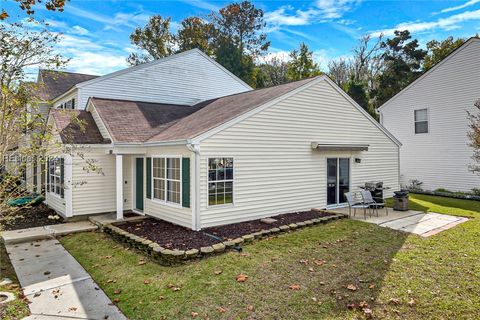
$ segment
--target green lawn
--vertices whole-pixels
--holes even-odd
[[[142,254],[126,249],[101,233],[85,233],[68,236],[60,240],[64,245],[92,275],[98,283],[130,319],[188,319],[194,317],[198,319],[356,319],[365,317],[359,303],[371,309],[375,318],[390,319],[480,319],[480,202],[457,200],[429,196],[411,195],[411,208],[472,217],[470,221],[426,239],[359,221],[341,220],[324,225],[319,225],[245,246],[242,254],[232,252],[178,267],[164,267],[152,262],[142,263]],[[249,276],[246,282],[238,282],[234,279],[239,273]]]

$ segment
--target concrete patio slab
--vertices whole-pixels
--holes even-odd
[[[410,211],[394,211],[389,208],[387,216],[385,209],[380,209],[378,217],[374,215],[370,216],[368,213],[366,220],[362,211],[360,215],[357,210],[357,215],[350,218],[376,224],[380,226],[415,234],[425,237],[433,235],[453,227],[461,223],[468,221],[468,218],[430,212],[426,213],[425,212],[409,210]],[[338,208],[331,211],[333,211],[349,215],[348,214],[348,208]]]
[[[16,273],[25,295],[30,302],[29,307],[32,315],[25,319],[31,320],[58,319],[118,319],[122,320],[126,318],[97,285],[83,268],[63,247],[57,240],[52,239],[18,244],[7,244],[6,249],[10,257]]]
[[[129,217],[125,217],[121,220],[117,220],[116,218],[116,214],[114,213],[109,213],[105,214],[97,215],[89,217],[89,221],[93,223],[98,226],[102,226],[108,224],[110,224],[121,221],[131,221],[140,220],[148,218],[147,216],[141,215],[137,215]]]
[[[50,239],[56,236],[79,232],[92,231],[98,229],[98,227],[88,221],[77,221],[68,223],[31,228],[17,230],[7,231],[2,232],[1,235],[4,240],[5,244],[9,244],[27,242],[46,239]]]

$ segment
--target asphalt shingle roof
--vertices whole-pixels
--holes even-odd
[[[154,142],[189,139],[195,137],[220,125],[281,96],[302,86],[317,78],[311,78],[272,87],[249,91],[202,102],[193,106],[165,104],[98,98],[90,98],[114,142]]]
[[[99,76],[62,71],[46,70],[39,70],[38,89],[38,98],[44,101],[48,101],[53,99],[57,97],[66,92],[74,86],[79,83],[91,80]]]
[[[54,120],[56,128],[59,133],[63,143],[68,144],[97,144],[110,143],[110,139],[104,139],[97,126],[93,118],[91,113],[84,110],[51,109],[50,114]]]

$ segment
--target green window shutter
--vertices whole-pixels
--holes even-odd
[[[146,194],[148,199],[152,199],[152,193],[151,195],[152,189],[152,159],[149,157],[147,157],[146,160],[146,189],[147,187]]]
[[[182,206],[185,207],[190,207],[190,158],[182,158]]]
[[[60,158],[60,167],[61,171],[60,182],[60,192],[61,198],[64,198],[64,158]]]

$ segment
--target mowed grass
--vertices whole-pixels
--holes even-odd
[[[256,319],[356,319],[365,317],[364,311],[358,305],[371,309],[375,318],[388,319],[480,319],[480,208],[478,202],[425,196],[411,195],[411,207],[420,206],[425,210],[467,216],[473,219],[456,227],[426,239],[359,221],[342,220],[324,225],[320,225],[246,245],[242,253],[229,253],[175,267],[163,267],[152,261],[142,264],[143,254],[125,248],[101,233],[83,233],[62,238],[61,242],[74,255],[125,314],[131,319]],[[239,274],[248,275],[247,282],[237,282],[234,278]]]

